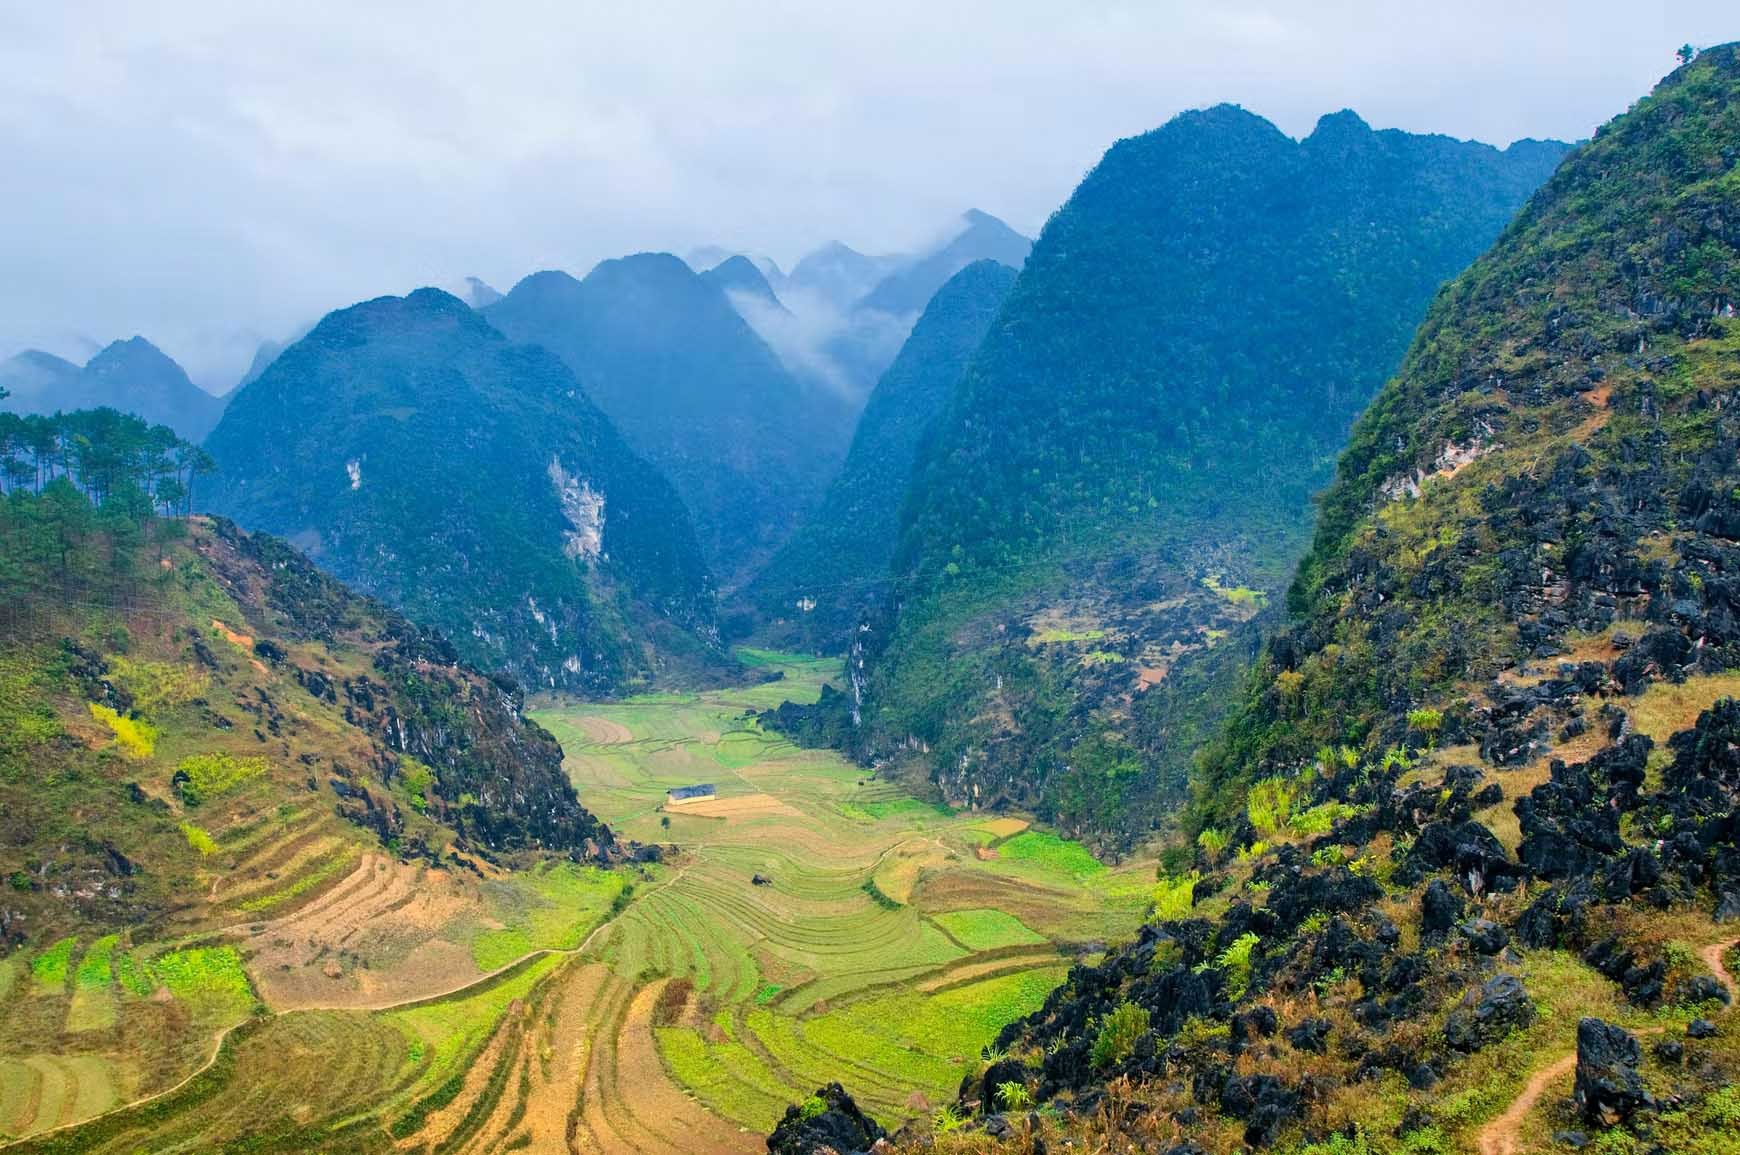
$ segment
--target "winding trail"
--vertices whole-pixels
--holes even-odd
[[[1516,1155],[1522,1125],[1548,1089],[1574,1071],[1577,1057],[1574,1049],[1534,1073],[1503,1114],[1488,1122],[1478,1134],[1478,1155]],[[1699,955],[1733,997],[1740,991],[1721,958],[1727,950],[1740,944],[1726,939],[1701,947]],[[1663,1027],[1634,1032],[1641,1037],[1662,1033]]]

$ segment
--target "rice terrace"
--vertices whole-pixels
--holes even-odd
[[[202,925],[169,943],[63,940],[32,957],[13,955],[4,973],[0,1123],[18,1151],[385,1150],[758,1151],[783,1110],[829,1080],[848,1077],[864,1108],[888,1126],[944,1108],[1003,1024],[1036,1008],[1074,962],[1135,931],[1150,897],[1155,864],[1144,857],[1113,868],[1020,818],[946,811],[824,750],[804,750],[756,725],[754,713],[785,700],[813,700],[841,663],[745,649],[743,661],[784,676],[759,685],[597,702],[551,700],[533,716],[560,739],[579,796],[622,836],[677,847],[660,862],[611,868],[555,866],[529,872],[437,870],[392,860],[337,824],[294,812],[210,832],[218,860],[232,864]],[[714,794],[669,805],[667,791],[707,783]]]

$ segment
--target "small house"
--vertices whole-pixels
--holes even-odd
[[[714,784],[695,784],[686,786],[674,787],[667,791],[667,805],[676,805],[714,799],[716,795]]]

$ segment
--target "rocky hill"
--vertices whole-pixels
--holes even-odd
[[[1706,50],[1570,157],[1488,252],[1435,300],[1403,363],[1357,425],[1288,602],[1292,623],[1269,644],[1203,770],[1189,832],[1196,838],[1167,852],[1149,927],[1099,965],[1076,967],[1039,1012],[1009,1027],[942,1123],[984,1118],[971,1149],[1029,1151],[1099,1143],[1187,1153],[1263,1147],[1302,1152],[1732,1151],[1740,1027],[1731,1008],[1740,899],[1740,657],[1734,620],[1740,432],[1733,403],[1740,390],[1740,46]]]
[[[532,685],[595,692],[616,692],[676,663],[706,660],[715,649],[710,581],[687,512],[663,476],[629,449],[559,359],[542,349],[513,344],[456,298],[429,288],[402,298],[382,298],[332,313],[239,392],[206,446],[219,467],[203,494],[202,507],[293,540],[333,574],[449,635],[469,661]]]
[[[540,272],[524,279],[502,300],[484,311],[490,322],[514,340],[540,344],[563,359],[631,447],[668,475],[694,517],[704,554],[725,587],[741,579],[786,537],[818,500],[846,447],[856,409],[839,395],[795,378],[729,303],[723,292],[669,254],[643,254],[601,263],[581,282],[561,272]]]
[[[975,262],[989,260],[1015,270],[1022,268],[1033,243],[994,216],[973,208],[962,215],[959,230],[941,244],[888,274],[856,303],[856,308],[899,314],[915,314],[925,309],[940,289],[962,269]]]
[[[0,935],[9,943],[124,931],[139,941],[201,925],[228,894],[207,878],[212,856],[273,843],[283,831],[287,847],[371,845],[384,852],[468,870],[556,857],[608,862],[622,853],[610,831],[581,806],[565,774],[556,740],[520,715],[521,690],[462,663],[447,640],[348,590],[279,539],[241,531],[227,521],[161,518],[163,479],[183,476],[190,448],[131,419],[79,413],[58,422],[36,450],[8,436],[9,476],[30,477],[0,504],[0,537],[7,542],[0,586],[0,865],[11,882],[0,908]],[[280,887],[294,884],[311,859],[286,853],[262,856]],[[268,878],[240,872],[227,881],[242,892]],[[311,872],[295,894],[338,880]],[[56,447],[74,441],[95,451],[63,458]]]
[[[1507,148],[1371,129],[1350,112],[1328,116],[1301,142],[1242,109],[1226,106],[1184,114],[1159,130],[1115,145],[1049,223],[918,460],[895,554],[898,619],[865,637],[868,705],[851,743],[864,757],[900,757],[957,803],[1031,808],[1072,832],[1114,845],[1147,828],[1177,800],[1196,737],[1211,727],[1217,694],[1198,695],[1176,725],[1177,703],[1152,692],[1182,670],[1195,682],[1232,691],[1238,660],[1209,654],[1222,640],[1240,644],[1307,544],[1314,491],[1324,484],[1351,422],[1396,363],[1436,288],[1475,257],[1558,162],[1562,146],[1525,142]]]
[[[819,507],[757,577],[745,595],[763,615],[779,623],[771,628],[787,644],[838,651],[845,648],[863,613],[886,597],[886,577],[899,528],[899,511],[922,437],[948,400],[1016,278],[1014,269],[985,259],[960,270],[934,295],[896,358],[869,397],[845,461]]]

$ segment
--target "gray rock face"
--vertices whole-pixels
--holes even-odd
[[[1473,1051],[1497,1041],[1513,1030],[1526,1027],[1534,1022],[1535,1012],[1533,1002],[1520,979],[1512,974],[1501,974],[1485,982],[1478,993],[1471,992],[1448,1018],[1444,1028],[1446,1043],[1456,1050]]]
[[[1654,1108],[1655,1102],[1637,1069],[1641,1059],[1641,1050],[1637,1039],[1624,1029],[1589,1016],[1579,1022],[1577,1036],[1577,1059],[1574,1098],[1579,1109],[1589,1122],[1609,1126],[1629,1118],[1640,1110]]]

